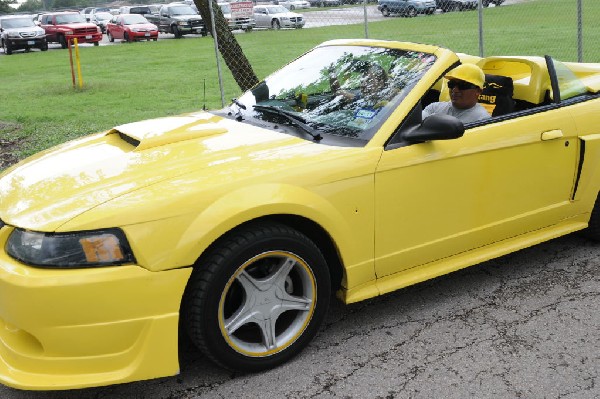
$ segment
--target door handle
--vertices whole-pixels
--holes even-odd
[[[560,130],[552,130],[544,132],[543,132],[541,136],[541,140],[544,141],[556,139],[564,137],[563,136],[563,132]]]

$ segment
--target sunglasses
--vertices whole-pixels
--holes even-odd
[[[460,90],[465,90],[478,88],[479,87],[469,82],[453,80],[449,80],[447,84],[448,88],[452,90],[455,87]]]

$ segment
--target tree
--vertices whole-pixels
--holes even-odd
[[[248,90],[258,83],[258,79],[251,65],[234,35],[229,29],[228,24],[216,0],[195,0],[194,1],[209,32],[212,32],[212,20],[208,1],[212,1],[212,7],[215,18],[215,28],[218,48],[226,64],[230,70],[239,87],[244,91]]]
[[[14,8],[10,7],[10,4],[15,4],[16,2],[16,0],[0,0],[0,14],[6,14],[14,12],[15,10]]]
[[[44,3],[40,0],[28,0],[25,2],[20,4],[20,5],[17,10],[20,12],[34,12],[45,9],[44,8]]]

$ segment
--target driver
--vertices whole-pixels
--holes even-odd
[[[447,85],[450,91],[451,102],[435,102],[427,106],[422,113],[422,118],[435,114],[444,114],[454,116],[464,123],[474,122],[480,120],[490,118],[490,115],[482,105],[478,104],[478,98],[482,91],[485,80],[485,74],[477,65],[471,64],[461,64],[444,76],[448,81]]]

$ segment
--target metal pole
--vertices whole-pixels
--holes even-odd
[[[484,57],[484,43],[483,30],[484,32],[483,25],[483,11],[482,0],[478,0],[478,17],[479,39],[479,55],[480,57]]]
[[[582,18],[583,18],[582,0],[577,0],[577,24],[578,24],[577,28],[578,62],[583,62],[583,34],[582,30],[583,26],[583,22]]]
[[[219,55],[217,35],[215,25],[215,18],[213,8],[213,0],[208,0],[209,10],[211,17],[212,24],[211,25],[211,30],[213,38],[215,54],[218,76],[219,85],[220,89],[221,97],[222,108],[226,107],[225,106],[225,100],[224,89],[223,85],[222,72]]]
[[[363,0],[364,19],[365,37],[366,38],[368,39],[369,37],[368,28],[368,24],[367,5],[367,0]]]

